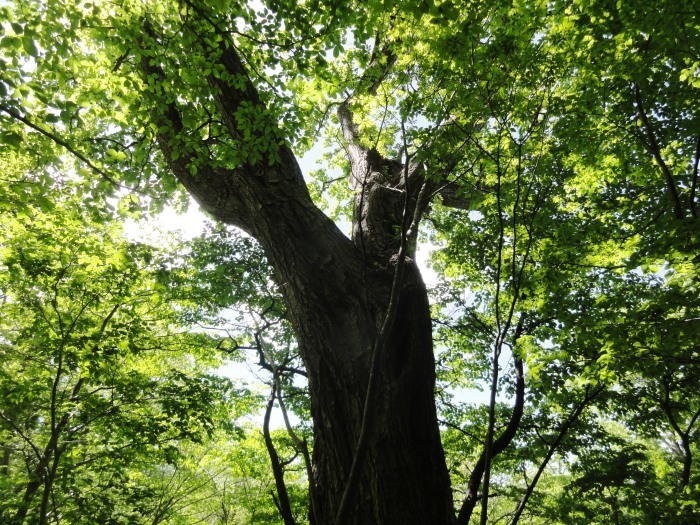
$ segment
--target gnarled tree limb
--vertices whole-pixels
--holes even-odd
[[[504,451],[514,438],[521,421],[524,407],[525,389],[525,384],[523,370],[523,360],[515,357],[516,393],[512,414],[507,426],[500,435],[493,443],[491,449],[491,459]],[[467,488],[467,494],[460,509],[457,520],[457,525],[468,525],[475,506],[480,497],[478,494],[478,489],[485,471],[486,459],[486,451],[483,450],[478,460],[471,473]]]

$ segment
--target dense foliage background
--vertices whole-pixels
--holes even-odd
[[[430,249],[437,283],[430,288],[438,380],[436,395],[443,441],[456,502],[471,501],[471,522],[553,524],[686,524],[700,521],[700,470],[697,463],[700,407],[700,233],[697,190],[700,153],[700,9],[694,1],[552,1],[262,2],[18,2],[0,4],[0,521],[4,523],[196,524],[277,523],[286,497],[298,524],[307,520],[312,435],[305,375],[279,288],[256,242],[236,229],[215,224],[188,242],[173,236],[154,246],[128,240],[121,229],[125,218],[147,218],[167,205],[186,207],[186,200],[156,146],[159,107],[140,93],[155,93],[181,105],[183,122],[198,132],[169,146],[194,175],[204,153],[225,167],[257,162],[287,142],[301,155],[315,145],[319,169],[305,175],[316,203],[342,225],[353,219],[350,167],[335,110],[342,103],[350,105],[363,142],[385,157],[420,161],[436,188],[420,232],[421,249]],[[261,116],[254,105],[236,114],[237,140],[225,136],[206,82],[241,83],[213,63],[222,41],[235,43],[268,109]],[[234,384],[216,371],[231,360],[250,363],[259,374],[259,385]],[[163,66],[163,77],[137,75],[142,59]],[[362,89],[367,66],[383,65],[373,90]],[[270,425],[273,410],[284,416]],[[152,41],[166,50],[157,56]]]

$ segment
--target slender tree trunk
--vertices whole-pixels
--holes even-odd
[[[33,500],[39,489],[42,485],[42,481],[39,479],[32,479],[27,485],[25,489],[22,501],[14,516],[10,521],[10,525],[22,525],[25,521]]]
[[[9,475],[9,466],[12,453],[12,445],[6,445],[2,447],[2,459],[0,459],[0,475]]]
[[[44,480],[44,488],[40,507],[39,518],[39,525],[44,525],[48,522],[49,510],[49,502],[50,502],[57,471],[61,456],[63,452],[63,448],[57,448],[54,454],[49,468]]]
[[[522,359],[515,358],[516,394],[513,411],[506,427],[497,439],[493,441],[490,453],[493,458],[503,452],[515,437],[522,418],[525,398],[525,386]],[[484,448],[472,470],[467,487],[467,493],[457,517],[457,525],[466,525],[470,522],[473,511],[479,499],[478,489],[485,471],[487,450]]]
[[[285,525],[296,525],[292,511],[284,479],[284,473],[282,464],[278,455],[271,437],[269,425],[277,389],[278,378],[276,372],[273,372],[273,383],[272,390],[269,396],[263,423],[263,437],[270,459],[277,492],[277,496],[275,502],[282,517]]]
[[[690,478],[692,466],[692,450],[691,450],[689,437],[687,435],[682,437],[682,445],[684,452],[683,464],[683,468],[681,482],[681,487],[684,488],[690,483]]]

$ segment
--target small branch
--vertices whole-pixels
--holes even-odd
[[[692,416],[690,421],[685,432],[688,435],[690,435],[692,429],[696,422],[700,416],[700,410],[699,408],[693,416]]]
[[[439,424],[444,425],[449,428],[451,428],[462,434],[462,435],[471,440],[475,440],[478,438],[472,433],[468,432],[464,429],[457,425],[451,422],[444,419],[438,419]]]
[[[92,170],[117,188],[123,188],[111,176],[91,162],[88,158],[79,152],[69,144],[54,133],[45,129],[19,114],[17,111],[0,104],[0,111],[4,112],[14,119],[19,121],[43,135],[65,149],[71,154],[83,162]]]
[[[700,413],[700,409],[691,420],[688,430],[684,432],[675,418],[673,414],[670,398],[670,388],[667,380],[663,380],[664,392],[664,398],[660,403],[661,407],[669,422],[669,423],[680,439],[683,452],[683,470],[681,478],[681,487],[684,488],[689,484],[692,464],[692,451],[690,445],[690,431],[695,421]]]
[[[554,442],[550,444],[548,451],[543,461],[540,465],[537,472],[527,487],[525,493],[516,510],[510,525],[517,525],[527,503],[548,463],[559,445],[569,430],[576,422],[584,409],[603,389],[599,388],[592,393],[587,390],[583,400],[579,404],[563,425],[560,430]]]
[[[300,375],[304,377],[308,377],[307,372],[301,369],[293,367],[287,366],[286,364],[276,365],[275,367],[266,361],[265,357],[260,351],[260,346],[254,347],[238,347],[243,348],[254,349],[258,351],[259,358],[258,365],[263,369],[273,373],[275,369],[279,372],[286,372],[291,374]]]
[[[277,389],[277,396],[278,402],[282,413],[284,422],[288,433],[303,457],[309,485],[310,513],[310,521],[312,524],[317,522],[316,518],[318,506],[315,495],[315,489],[313,481],[313,476],[312,465],[308,445],[305,439],[301,439],[296,433],[291,426],[285,404],[283,398],[281,389]]]
[[[29,436],[24,433],[21,428],[16,425],[13,421],[0,410],[0,419],[2,419],[10,426],[12,430],[20,436],[20,438],[28,444],[34,453],[38,462],[42,461],[43,454],[39,449],[34,443]]]

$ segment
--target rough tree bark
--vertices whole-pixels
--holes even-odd
[[[173,145],[188,135],[177,103],[162,99],[157,85],[170,73],[159,65],[159,30],[146,24],[140,46],[155,49],[155,60],[144,57],[140,65],[143,77],[152,79],[142,95],[153,103],[153,117],[159,131],[157,141],[171,171],[203,208],[220,220],[246,230],[260,242],[272,266],[284,296],[308,375],[314,431],[313,464],[316,524],[334,524],[352,463],[361,426],[374,344],[389,302],[403,218],[416,207],[418,168],[384,159],[375,151],[362,148],[355,139],[348,105],[342,106],[340,114],[348,143],[355,153],[351,157],[357,192],[353,240],[349,239],[313,204],[295,157],[287,146],[281,146],[275,158],[228,169],[216,165],[206,154],[206,148],[185,148],[173,156]],[[425,287],[414,261],[406,259],[398,300],[395,323],[381,352],[378,389],[371,406],[374,421],[347,524],[452,524],[454,520],[450,483],[439,433],[434,398],[435,371],[429,306]],[[233,139],[239,138],[235,115],[242,103],[263,106],[250,79],[243,88],[235,88],[212,76],[207,80],[223,121]],[[221,44],[219,61],[233,78],[248,75],[235,47]],[[199,169],[194,176],[187,166],[196,159]]]

